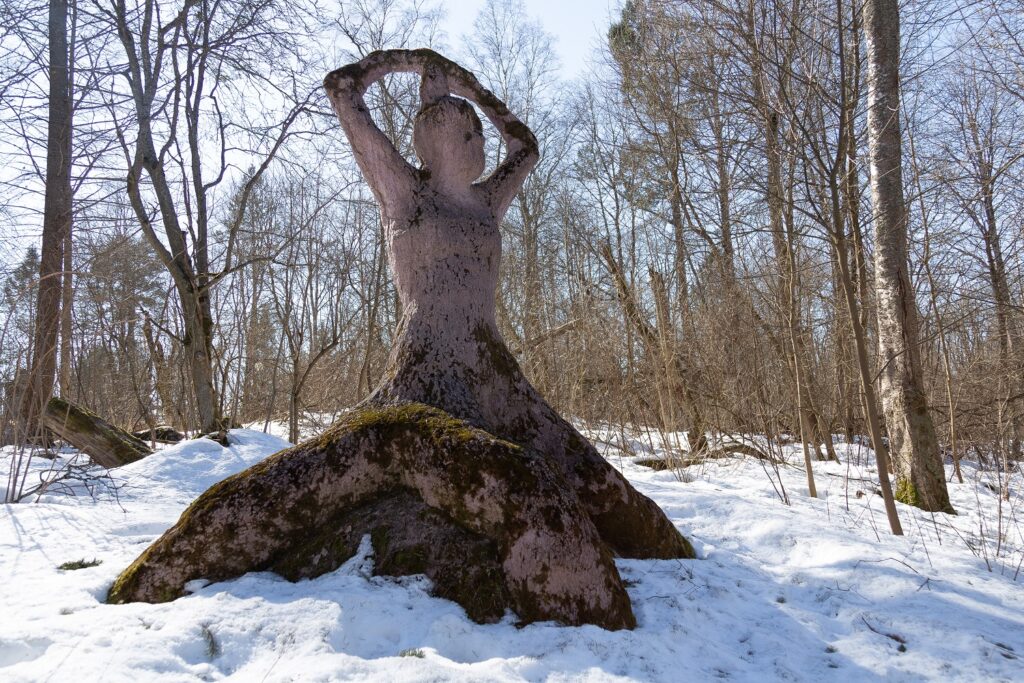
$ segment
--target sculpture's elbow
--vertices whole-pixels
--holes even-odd
[[[538,165],[541,159],[539,147],[536,140],[531,134],[529,141],[524,143],[519,154],[522,166],[528,174]]]
[[[358,64],[350,64],[330,72],[324,79],[323,85],[328,94],[358,91],[359,83],[361,78],[362,70]]]
[[[541,159],[541,155],[536,140],[533,140],[533,144],[525,148],[527,159],[527,163],[531,169],[538,164]]]
[[[506,123],[505,135],[515,140],[522,149],[531,151],[536,154],[538,150],[538,144],[535,136],[528,126],[517,120]]]

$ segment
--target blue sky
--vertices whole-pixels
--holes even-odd
[[[561,60],[563,77],[569,79],[576,77],[584,71],[594,48],[603,38],[610,22],[609,18],[620,4],[619,0],[525,0],[526,13],[530,18],[539,20],[544,29],[555,38],[555,46]],[[473,21],[484,4],[484,0],[444,0],[442,4],[448,13],[444,26],[451,44],[457,43],[461,36],[471,31]]]

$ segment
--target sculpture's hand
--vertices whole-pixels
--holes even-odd
[[[435,64],[430,64],[423,67],[420,89],[421,106],[425,107],[436,102],[451,93],[447,75],[444,69]]]
[[[476,103],[500,134],[507,147],[507,155],[491,175],[480,184],[488,196],[496,216],[503,216],[509,205],[540,158],[538,142],[533,132],[509,110],[506,104],[481,84],[472,73],[441,57],[445,64],[445,70],[453,93]]]
[[[502,137],[507,147],[507,155],[494,172],[480,184],[491,198],[492,205],[497,215],[502,215],[540,158],[537,140],[532,131],[510,111],[505,103],[482,85],[473,73],[431,50],[421,49],[407,52],[398,59],[408,60],[412,70],[422,74],[421,97],[426,104],[447,93],[449,88],[451,93],[476,103]]]
[[[504,138],[511,155],[523,148],[536,148],[536,140],[529,128],[510,112],[507,105],[481,84],[473,73],[427,47],[413,50],[400,49],[376,51],[369,54],[358,62],[348,65],[329,74],[324,84],[329,91],[338,88],[355,90],[361,95],[373,83],[391,73],[416,73],[422,76],[420,94],[424,104],[431,103],[439,97],[452,93],[476,103]]]

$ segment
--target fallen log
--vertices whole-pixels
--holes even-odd
[[[53,397],[47,404],[41,419],[42,426],[80,451],[89,455],[93,462],[108,468],[118,467],[138,460],[153,453],[146,443],[89,411],[58,397]]]
[[[746,455],[762,460],[774,460],[776,459],[753,446],[742,443],[726,443],[720,446],[708,449],[690,457],[670,455],[668,457],[635,459],[633,463],[658,471],[683,468],[704,463],[709,460],[726,458],[736,455]]]
[[[131,433],[134,437],[145,442],[152,440],[159,443],[170,444],[175,444],[187,438],[185,434],[168,425],[161,425],[150,429],[145,429],[137,431]]]

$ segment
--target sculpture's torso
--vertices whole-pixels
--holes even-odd
[[[472,187],[462,196],[443,195],[424,182],[406,207],[385,218],[385,237],[388,244],[390,264],[407,323],[428,324],[437,328],[433,331],[444,336],[469,332],[480,322],[494,325],[494,303],[501,253],[501,239],[497,219],[479,189]]]
[[[513,386],[525,381],[502,343],[495,320],[495,299],[501,254],[500,217],[495,215],[480,188],[470,187],[456,195],[443,193],[423,181],[405,206],[388,207],[383,220],[390,265],[403,310],[384,380],[371,400],[388,403],[414,401],[436,406],[452,414],[484,425],[495,417],[495,399],[507,402]],[[494,377],[496,352],[510,359],[508,376]]]

